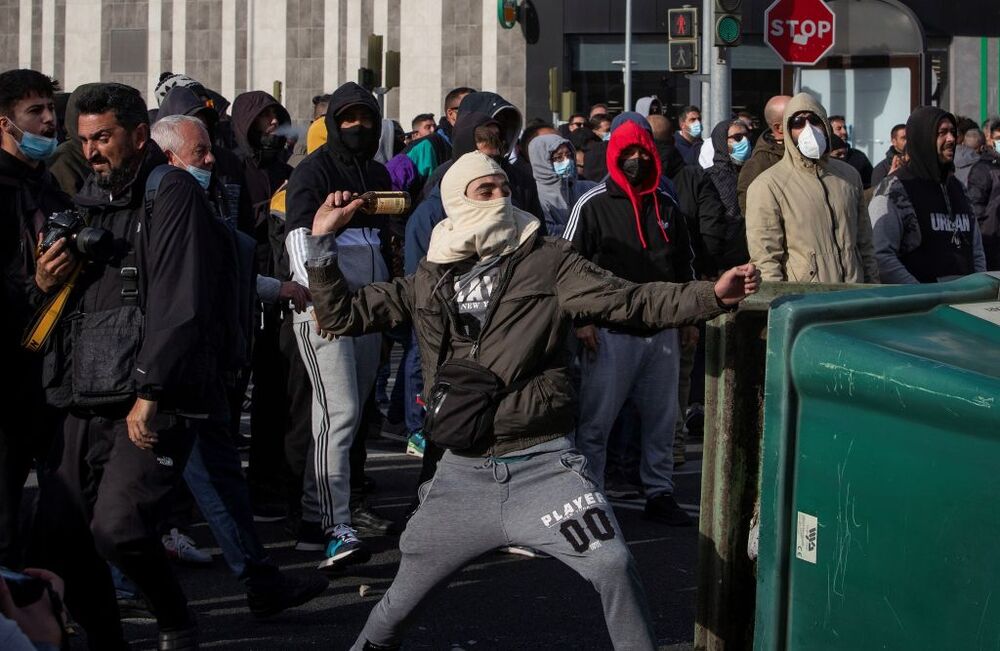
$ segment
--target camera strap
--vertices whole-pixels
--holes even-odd
[[[45,344],[61,317],[83,265],[78,263],[66,282],[55,295],[50,299],[46,303],[22,342],[22,346],[29,351],[38,352]]]

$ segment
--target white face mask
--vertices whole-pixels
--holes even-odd
[[[826,150],[826,138],[824,132],[811,124],[808,124],[808,128],[802,130],[799,135],[797,145],[800,152],[807,158],[817,161]]]

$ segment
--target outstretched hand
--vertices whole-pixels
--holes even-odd
[[[762,276],[756,266],[751,263],[728,269],[717,281],[714,288],[716,296],[721,303],[728,306],[736,305],[749,295],[758,292]]]
[[[324,202],[316,211],[311,231],[312,235],[316,236],[335,232],[347,226],[356,211],[365,203],[359,199],[351,200],[352,193],[347,191],[337,191],[329,194]]]

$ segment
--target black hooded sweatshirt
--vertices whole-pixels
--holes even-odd
[[[215,163],[212,170],[212,182],[209,188],[209,196],[220,211],[221,215],[230,220],[241,230],[249,234],[254,234],[255,221],[253,209],[242,163],[236,154],[216,143],[216,130],[218,123],[218,115],[213,108],[206,106],[205,102],[188,86],[174,86],[167,94],[159,108],[157,120],[172,115],[182,115],[202,118],[209,132]]]
[[[248,191],[253,217],[253,235],[258,243],[257,256],[257,272],[263,275],[273,276],[273,256],[271,252],[268,228],[268,218],[270,214],[270,201],[274,193],[288,180],[292,169],[282,158],[264,159],[260,147],[260,135],[254,127],[254,123],[258,116],[268,108],[274,108],[280,124],[290,123],[290,116],[283,106],[268,93],[261,91],[251,91],[237,96],[234,102],[232,122],[239,147],[237,154],[242,159],[245,187]]]
[[[424,187],[421,198],[426,199],[439,184],[444,175],[455,161],[465,154],[476,150],[475,129],[488,124],[493,124],[502,129],[501,124],[485,113],[473,112],[461,116],[456,122],[453,135],[451,158],[438,166],[428,179]]]
[[[392,189],[391,179],[385,166],[373,159],[378,149],[381,120],[378,104],[372,94],[354,82],[347,82],[332,93],[325,119],[328,137],[325,144],[311,153],[296,166],[287,186],[285,245],[297,281],[304,282],[304,266],[307,255],[306,237],[311,230],[315,212],[332,191],[348,191],[359,194],[369,191],[387,191]],[[383,255],[382,243],[388,241],[390,221],[386,216],[366,215],[358,211],[338,236],[348,233],[352,242],[370,248],[372,257]],[[335,116],[346,108],[361,105],[371,112],[373,126],[364,151],[352,152],[345,144]],[[371,283],[380,279],[371,277]]]
[[[152,169],[168,161],[155,142],[149,140],[135,176],[125,187],[113,195],[98,187],[92,174],[73,202],[88,213],[91,225],[109,230],[114,235],[119,253],[108,263],[89,262],[80,275],[64,314],[86,313],[119,308],[123,305],[121,268],[130,264],[124,253],[132,249],[138,271],[141,300],[145,315],[145,326],[133,374],[141,395],[160,401],[160,408],[199,414],[224,414],[226,407],[223,380],[215,363],[222,349],[223,307],[232,304],[216,280],[219,276],[219,257],[213,248],[219,240],[212,227],[214,216],[203,190],[189,173],[167,173],[161,182],[148,220],[145,215],[145,183]],[[122,416],[126,403],[106,408],[113,418]]]
[[[477,113],[485,114],[498,122],[507,149],[500,163],[509,180],[511,187],[513,204],[539,218],[544,225],[543,215],[534,178],[530,171],[530,164],[526,170],[521,169],[510,162],[506,155],[514,150],[523,125],[523,121],[520,111],[512,104],[496,93],[486,92],[474,92],[465,96],[459,106],[458,117],[459,121],[464,114]]]
[[[749,256],[745,221],[739,205],[737,191],[740,167],[734,163],[729,153],[728,132],[732,121],[722,121],[714,127],[711,136],[714,151],[713,164],[705,173],[714,185],[725,209],[724,215],[717,215],[715,220],[701,222],[701,232],[704,238],[707,253],[715,260],[717,269],[721,270],[749,262]]]
[[[953,164],[940,164],[937,150],[937,134],[940,123],[946,118],[956,125],[955,116],[939,108],[926,106],[916,109],[907,121],[907,150],[910,161],[896,172],[896,176],[905,191],[914,212],[921,236],[920,245],[900,258],[909,272],[921,282],[936,282],[938,278],[966,275],[974,272],[973,229],[976,220],[963,186],[952,174]]]

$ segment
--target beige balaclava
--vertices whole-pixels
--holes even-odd
[[[509,197],[485,201],[475,201],[464,195],[469,184],[480,177],[498,174],[506,175],[498,163],[483,153],[475,151],[458,158],[441,180],[441,195],[446,217],[433,229],[428,249],[427,261],[438,264],[449,264],[474,256],[480,259],[511,253],[529,238],[539,227],[539,221],[534,216],[513,206]]]

